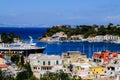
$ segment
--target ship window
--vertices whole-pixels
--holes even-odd
[[[59,63],[58,59],[56,62],[57,66]]]
[[[45,65],[45,61],[43,61],[43,65]]]
[[[48,61],[48,65],[50,65],[50,61]]]

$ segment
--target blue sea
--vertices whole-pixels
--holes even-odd
[[[33,41],[37,43],[37,46],[45,46],[46,48],[43,53],[46,54],[50,54],[61,55],[62,52],[71,51],[80,51],[82,53],[86,54],[88,58],[89,57],[92,57],[93,53],[97,51],[108,50],[120,52],[120,44],[108,43],[103,42],[97,43],[81,42],[63,42],[51,43],[43,42],[39,42],[38,39],[40,37],[46,32],[47,28],[30,28],[26,27],[28,28],[23,27],[25,28],[10,27],[0,27],[0,35],[2,32],[11,33],[9,32],[14,32],[15,34],[20,36],[25,42],[29,42],[29,37],[27,36],[32,36],[34,40]]]

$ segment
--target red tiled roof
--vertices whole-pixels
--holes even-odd
[[[6,64],[0,64],[0,68],[7,68],[9,66]]]
[[[0,54],[0,58],[4,58],[2,54]]]

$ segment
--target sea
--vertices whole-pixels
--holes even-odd
[[[71,51],[79,51],[83,54],[86,54],[88,58],[91,58],[93,56],[94,52],[109,50],[110,51],[120,52],[120,44],[111,43],[105,42],[56,42],[52,43],[44,42],[40,42],[38,39],[45,33],[48,28],[43,27],[45,28],[31,27],[0,27],[0,35],[2,32],[6,32],[8,35],[11,31],[12,32],[16,35],[20,36],[23,40],[23,41],[28,42],[30,41],[29,36],[32,36],[33,38],[33,42],[37,43],[37,46],[41,47],[42,46],[46,47],[43,53],[43,54],[54,55],[60,55],[64,52]]]

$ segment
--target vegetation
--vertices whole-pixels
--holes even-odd
[[[4,80],[4,76],[2,71],[1,70],[0,68],[0,79]]]
[[[78,25],[74,27],[72,27],[69,25],[55,26],[51,27],[53,28],[48,28],[47,32],[45,33],[43,37],[46,36],[51,36],[57,32],[61,32],[61,31],[67,34],[69,38],[72,34],[73,35],[83,34],[86,39],[88,36],[105,35],[108,34],[112,35],[116,35],[120,36],[120,29],[119,25],[116,26],[111,23],[110,22],[107,26],[103,25],[97,26],[99,25],[93,24],[95,25]]]
[[[44,76],[39,79],[41,80],[83,80],[79,77],[80,78],[73,77],[72,79],[68,74],[63,72],[64,71],[59,71],[61,72],[52,73],[54,72],[48,72],[43,75]]]
[[[30,64],[28,63],[24,65],[25,70],[24,71],[20,72],[18,74],[16,78],[17,80],[36,80],[35,77],[33,77],[33,72],[31,71]],[[34,78],[34,79],[33,79]]]
[[[7,43],[12,43],[14,39],[15,38],[21,39],[20,38],[20,37],[16,35],[12,32],[11,32],[8,34],[7,35],[4,31],[2,34],[1,32],[1,38],[2,42]]]
[[[60,71],[55,73],[51,72],[46,72],[48,73],[43,74],[43,76],[38,79],[34,76],[33,77],[33,73],[32,72],[29,64],[27,64],[24,66],[25,70],[21,72],[19,72],[16,77],[16,78],[9,76],[5,76],[3,72],[0,70],[0,80],[83,80],[81,79],[83,78],[74,76],[72,77],[68,75],[69,74],[62,72],[64,71]]]
[[[2,72],[1,68],[0,71],[0,80],[15,80],[14,77],[9,76],[5,76],[4,72]]]
[[[11,61],[17,64],[19,62],[20,58],[19,54],[14,54],[12,55],[11,56]]]

